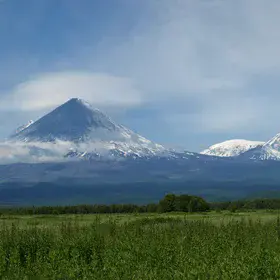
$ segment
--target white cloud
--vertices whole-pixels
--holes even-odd
[[[19,162],[27,163],[46,162],[52,162],[57,161],[61,162],[66,160],[64,156],[72,149],[75,149],[79,146],[75,146],[72,142],[60,141],[56,141],[56,143],[30,142],[26,143],[20,142],[10,142],[0,142],[0,164],[7,164]]]
[[[133,83],[130,79],[102,74],[83,72],[59,72],[55,73],[49,73],[38,76],[16,86],[9,95],[7,95],[0,101],[0,109],[6,110],[17,109],[26,111],[35,110],[40,110],[59,105],[71,98],[77,97],[85,99],[91,102],[97,106],[104,105],[124,106],[127,107],[138,105],[141,103],[141,94],[135,87]]]
[[[224,133],[228,131],[265,130],[268,119],[270,127],[274,125],[277,131],[278,109],[271,110],[271,106],[280,102],[280,98],[269,92],[255,86],[256,79],[260,82],[264,76],[273,75],[280,78],[280,35],[279,31],[280,21],[280,2],[276,0],[267,1],[261,0],[230,0],[226,1],[214,0],[210,1],[174,0],[151,0],[148,5],[151,18],[139,17],[139,26],[130,31],[130,35],[114,41],[114,37],[104,33],[104,42],[97,42],[93,39],[92,45],[83,46],[77,41],[75,59],[69,58],[53,64],[70,65],[72,69],[88,69],[92,72],[68,72],[66,65],[65,72],[43,74],[16,86],[5,100],[0,100],[0,109],[13,107],[23,110],[33,110],[57,105],[74,96],[84,98],[97,105],[133,106],[153,102],[172,100],[174,105],[176,100],[181,106],[185,103],[186,111],[178,115],[175,108],[169,108],[174,112],[168,112],[167,118],[172,120],[172,127],[181,129],[187,118],[188,127],[184,128],[186,132],[200,130]],[[191,101],[199,105],[194,113],[187,112]],[[89,27],[87,37],[90,42],[91,31]],[[101,70],[105,73],[111,73],[114,75],[98,74]],[[265,103],[260,96],[266,95]]]
[[[149,98],[174,97],[174,96],[182,98],[198,94],[205,95],[213,94],[215,90],[225,90],[245,86],[242,74],[230,60],[230,56],[234,43],[239,43],[240,36],[236,36],[236,31],[229,35],[235,28],[241,28],[240,24],[231,14],[230,18],[225,18],[233,11],[227,11],[232,7],[219,0],[219,6],[214,6],[211,1],[159,1],[155,8],[158,18],[145,29],[138,30],[126,41],[105,51],[107,60],[103,61],[104,56],[99,56],[102,60],[100,64],[104,64],[118,72],[135,80],[141,85],[145,92],[149,92]],[[215,22],[215,14],[225,14],[224,18],[220,18],[220,26]],[[232,19],[234,25],[227,29],[220,27]],[[98,59],[94,54],[92,64]],[[122,69],[118,68],[121,63]]]
[[[135,31],[131,37],[126,41],[105,51],[107,60],[99,63],[136,81],[144,93],[149,93],[142,98],[155,102],[162,100],[177,100],[182,105],[185,101],[186,107],[184,117],[191,119],[193,129],[204,120],[205,130],[216,132],[225,132],[229,130],[263,129],[267,117],[271,115],[271,103],[280,102],[280,97],[274,95],[255,86],[256,81],[261,82],[264,76],[274,75],[280,77],[280,59],[279,52],[280,46],[279,19],[280,2],[274,0],[268,1],[256,0],[204,1],[165,0],[161,1],[151,1],[155,12],[152,24]],[[188,114],[190,97],[201,107],[207,108],[192,115]],[[262,103],[261,95],[268,95],[268,102]],[[93,60],[95,64],[98,59],[93,53]],[[277,119],[277,110],[272,118]],[[122,68],[117,67],[121,64]]]

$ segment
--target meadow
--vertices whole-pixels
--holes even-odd
[[[4,215],[0,216],[0,279],[162,279],[280,279],[280,223],[278,211],[263,211],[232,213],[225,211],[220,213],[213,211],[205,214],[185,214],[181,213],[157,214],[121,214],[87,215],[60,215],[22,216]]]

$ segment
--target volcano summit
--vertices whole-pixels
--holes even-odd
[[[47,156],[48,162],[53,155],[56,159],[75,158],[97,158],[109,156],[114,158],[123,157],[147,157],[170,154],[171,152],[162,146],[151,141],[123,126],[114,122],[111,118],[82,99],[73,98],[66,102],[38,120],[20,128],[10,137],[6,144],[10,144],[22,147],[31,155],[33,160],[39,159],[43,159]],[[13,154],[14,159],[18,158],[18,154]],[[21,156],[18,161],[24,161]]]

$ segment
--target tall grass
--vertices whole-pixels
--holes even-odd
[[[98,218],[90,224],[83,225],[76,222],[63,223],[56,227],[29,225],[22,227],[15,225],[2,225],[0,229],[0,279],[162,279],[280,279],[280,255],[279,220],[264,222],[243,220],[217,224],[202,220],[187,220],[171,218],[147,218],[121,224],[117,224],[113,221],[103,224]]]

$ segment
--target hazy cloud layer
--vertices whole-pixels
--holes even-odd
[[[133,85],[132,81],[127,78],[123,78],[102,74],[86,72],[59,72],[57,73],[49,73],[41,75],[18,85],[12,89],[10,93],[3,98],[0,107],[3,110],[12,108],[26,111],[33,110],[39,110],[56,106],[61,104],[71,98],[76,97],[82,98],[94,103],[98,106],[104,104],[118,106],[134,106],[141,103],[141,95]]]
[[[8,164],[20,162],[26,163],[43,162],[64,161],[64,156],[69,150],[72,144],[65,142],[66,143],[60,142],[56,144],[48,143],[30,143],[26,144],[22,143],[0,143],[0,164]]]

